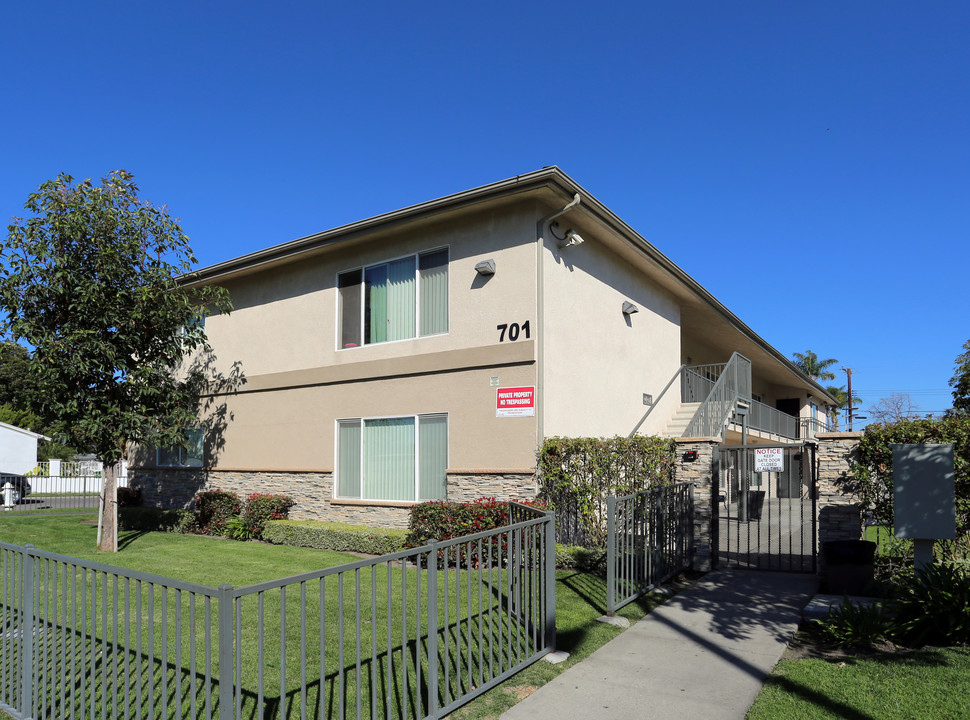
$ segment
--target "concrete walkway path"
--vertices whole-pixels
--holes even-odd
[[[818,589],[818,579],[813,575],[726,570],[709,573],[589,656],[500,716],[503,720],[628,719],[647,717],[716,720],[741,720],[800,623],[801,612]]]

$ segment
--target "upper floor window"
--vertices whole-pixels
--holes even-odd
[[[448,332],[448,249],[444,248],[340,273],[337,281],[340,307],[339,348],[346,348]]]
[[[157,453],[157,467],[203,467],[203,445],[204,432],[202,428],[193,428],[186,431],[187,441],[186,447],[158,448]]]

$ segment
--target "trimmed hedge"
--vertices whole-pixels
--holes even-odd
[[[672,483],[675,463],[673,439],[637,435],[632,437],[594,438],[576,438],[554,437],[546,439],[537,455],[538,497],[556,511],[557,542],[593,548],[606,546],[606,497],[610,495],[626,495]]]
[[[408,547],[417,547],[425,544],[433,539],[441,541],[499,528],[509,524],[509,503],[492,497],[485,497],[466,503],[441,501],[434,501],[418,504],[411,508],[409,520]],[[536,500],[519,500],[518,503],[545,510],[544,504]]]
[[[182,509],[164,509],[153,507],[121,507],[119,511],[119,529],[146,532],[157,532],[189,533],[197,531],[196,513],[192,510]]]
[[[311,548],[341,552],[356,552],[377,555],[392,553],[404,549],[407,530],[377,528],[340,523],[309,520],[296,521],[282,520],[271,520],[266,522],[263,532],[264,541],[275,544]]]

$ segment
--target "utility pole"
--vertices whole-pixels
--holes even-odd
[[[853,427],[853,400],[851,380],[852,374],[852,368],[840,368],[845,371],[847,375],[848,412],[848,431],[852,433]]]

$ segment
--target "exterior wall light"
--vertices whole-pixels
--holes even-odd
[[[634,304],[628,301],[624,301],[622,307],[622,313],[629,316],[633,314],[639,312],[639,308]]]
[[[494,259],[489,259],[478,263],[475,265],[475,269],[478,274],[482,276],[491,276],[495,274],[495,268],[496,268]]]

